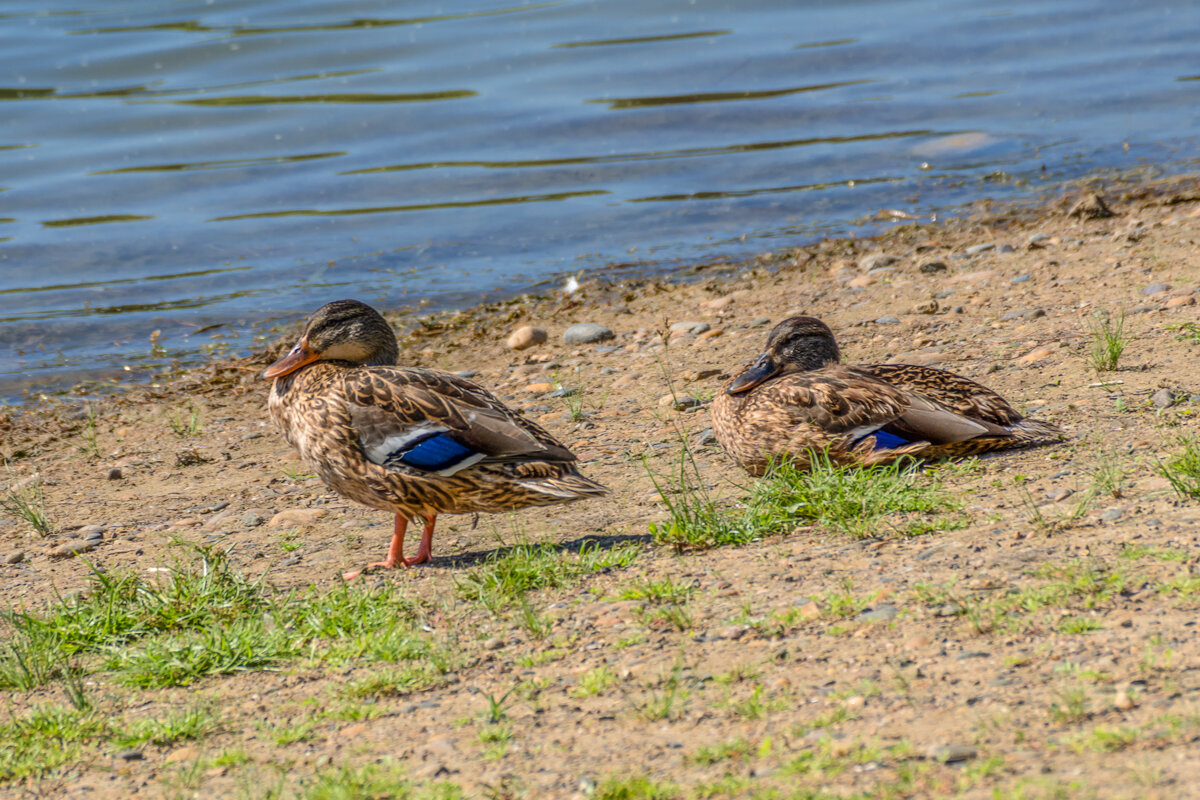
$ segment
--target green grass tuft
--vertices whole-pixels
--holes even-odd
[[[1096,372],[1116,371],[1121,356],[1130,340],[1124,330],[1124,314],[1121,313],[1114,318],[1107,314],[1098,314],[1091,325],[1092,340],[1088,356],[1088,362]]]
[[[1157,468],[1159,473],[1165,477],[1179,496],[1185,499],[1200,499],[1200,445],[1193,439],[1188,439],[1183,442],[1182,449],[1165,462],[1160,462]]]

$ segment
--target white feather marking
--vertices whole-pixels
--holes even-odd
[[[409,429],[391,434],[378,441],[368,445],[364,445],[364,451],[370,461],[376,464],[383,465],[398,452],[402,452],[414,441],[432,434],[445,432],[450,429],[427,421]]]
[[[444,470],[437,471],[435,474],[448,477],[476,463],[484,458],[486,454],[476,453]]]
[[[857,441],[866,436],[873,433],[883,427],[883,423],[878,424],[867,425],[852,429],[846,433],[852,441]]]
[[[578,493],[568,490],[557,489],[550,485],[544,483],[529,481],[520,481],[519,485],[532,490],[555,497],[566,498],[576,498],[581,496]]]

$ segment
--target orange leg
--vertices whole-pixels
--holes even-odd
[[[358,577],[371,568],[378,567],[391,569],[401,565],[407,566],[408,562],[403,557],[402,552],[408,521],[406,517],[396,514],[394,525],[394,532],[387,557],[384,561],[368,564],[366,568],[343,573],[343,579],[349,581]]]
[[[408,522],[407,518],[401,515],[395,515],[394,535],[389,548],[388,555],[384,561],[371,563],[364,569],[347,572],[343,574],[343,579],[348,581],[356,578],[372,568],[378,567],[390,569],[399,566],[412,566],[430,561],[431,555],[433,530],[436,520],[436,514],[429,516],[424,529],[418,552],[415,558],[407,559],[403,557],[403,546]]]

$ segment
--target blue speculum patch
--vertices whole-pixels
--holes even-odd
[[[909,444],[909,441],[893,434],[882,431],[877,431],[872,434],[875,438],[875,450],[897,448]]]
[[[447,469],[477,453],[474,450],[460,443],[447,434],[439,433],[422,440],[401,454],[398,460],[403,464],[425,470],[436,471]]]

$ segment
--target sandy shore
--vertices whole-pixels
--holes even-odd
[[[1200,184],[1182,180],[1098,187],[1112,216],[1099,216],[1087,186],[1039,208],[987,208],[948,223],[903,222],[875,239],[825,241],[739,263],[697,264],[689,280],[585,281],[581,288],[426,317],[396,317],[404,363],[465,372],[550,430],[578,453],[585,473],[614,489],[612,499],[501,517],[444,519],[429,567],[368,576],[363,631],[317,632],[258,666],[140,686],[123,657],[144,651],[165,662],[204,647],[196,627],[149,631],[78,652],[39,678],[21,676],[11,645],[0,670],[8,717],[0,737],[0,795],[62,797],[535,797],[1200,797],[1194,765],[1200,756],[1198,502],[1178,495],[1162,472],[1193,433],[1200,402],[1196,303],[1200,277]],[[230,573],[257,581],[269,609],[297,590],[317,607],[342,590],[338,574],[385,553],[391,520],[336,497],[310,476],[267,420],[261,368],[290,341],[270,352],[93,399],[53,401],[0,419],[9,490],[44,507],[46,536],[13,512],[0,516],[0,589],[6,607],[39,614],[98,595],[91,567],[160,587],[200,561],[187,542],[227,553]],[[673,497],[683,441],[695,456],[700,481],[725,508],[736,508],[750,483],[707,438],[708,404],[724,380],[759,351],[771,324],[799,312],[820,317],[836,331],[847,361],[935,364],[993,386],[1027,414],[1059,423],[1071,436],[1065,445],[992,457],[938,473],[955,506],[943,530],[907,538],[887,519],[865,540],[811,525],[742,546],[683,552],[651,541],[648,526],[667,517],[655,480]],[[530,589],[503,600],[477,591],[520,542],[554,544]],[[1128,343],[1115,371],[1097,373],[1088,361],[1097,311],[1123,318]],[[563,331],[581,321],[607,327],[614,337],[588,344],[564,344]],[[505,340],[525,324],[546,330],[547,342],[515,352]],[[300,623],[260,608],[251,620],[271,637]],[[371,649],[400,634],[371,614],[390,607],[412,648]],[[73,720],[73,733],[44,734],[46,708]],[[207,721],[180,735],[187,712]],[[175,732],[144,736],[157,723]]]

